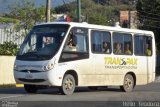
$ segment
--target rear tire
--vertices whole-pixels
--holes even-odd
[[[27,93],[35,93],[39,90],[38,89],[35,85],[32,85],[24,84],[24,88]]]
[[[135,83],[134,85],[135,81],[132,75],[131,74],[127,74],[124,78],[124,81],[123,86],[120,86],[121,90],[125,92],[131,92],[133,89],[135,85]]]
[[[73,93],[75,89],[75,81],[74,77],[70,74],[66,74],[68,75],[65,75],[63,80],[62,83],[61,90],[62,94],[66,95],[70,95],[73,94]]]

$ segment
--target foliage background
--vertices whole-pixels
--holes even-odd
[[[106,25],[113,26],[115,22],[119,21],[119,12],[122,10],[137,10],[138,20],[139,20],[138,27],[140,29],[153,31],[155,34],[157,49],[158,51],[160,48],[160,0],[149,0],[81,0],[81,15],[82,21],[84,21],[93,24]],[[45,6],[35,7],[35,5],[32,0],[19,0],[22,2],[17,2],[13,5],[8,6],[10,12],[5,14],[1,17],[0,18],[0,23],[13,23],[15,24],[15,28],[17,31],[21,29],[23,29],[27,32],[25,34],[29,33],[28,32],[35,24],[45,22],[45,10]],[[76,11],[77,6],[76,1],[74,1],[67,4],[65,3],[62,5],[51,9],[51,14],[66,14],[70,16],[72,21],[76,22],[77,20],[77,13],[76,15],[77,9]],[[50,20],[52,21],[55,19],[53,18]],[[54,1],[55,0],[51,1],[54,2]]]
[[[137,24],[139,25],[138,28],[141,29],[152,31],[154,32],[156,40],[157,50],[158,48],[157,52],[160,48],[160,0],[153,0],[155,1],[149,0],[138,0],[136,7],[137,10],[139,23]]]

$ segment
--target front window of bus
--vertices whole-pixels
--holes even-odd
[[[40,25],[36,26],[33,28],[25,39],[23,43],[20,48],[20,51],[18,52],[17,59],[22,60],[48,60],[54,56],[57,52],[59,48],[60,47],[62,42],[69,27],[69,25],[65,25],[59,24],[61,25],[55,24],[51,25],[51,24],[49,25]]]

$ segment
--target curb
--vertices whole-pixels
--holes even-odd
[[[16,84],[16,87],[24,87],[24,84]]]
[[[24,85],[22,84],[2,84],[4,85],[0,85],[0,88],[9,88],[20,87],[24,87]]]

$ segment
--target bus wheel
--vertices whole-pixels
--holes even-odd
[[[65,76],[63,80],[61,90],[64,95],[69,95],[73,93],[75,89],[75,80],[73,76],[69,74],[65,75]]]
[[[30,85],[24,84],[24,88],[26,92],[31,93],[36,93],[38,89],[35,85]]]
[[[131,92],[133,90],[134,86],[134,81],[135,81],[132,75],[131,74],[127,74],[124,79],[124,81],[123,86],[120,86],[121,90],[125,92]]]

